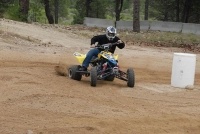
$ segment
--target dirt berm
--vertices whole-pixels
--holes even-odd
[[[183,52],[183,49],[171,48],[143,47],[127,43],[126,48],[121,50],[117,49],[116,53],[119,54],[119,64],[124,71],[130,67],[134,68],[136,79],[136,83],[134,88],[128,88],[126,82],[116,79],[112,82],[104,81],[99,81],[96,87],[91,87],[90,82],[88,77],[84,77],[81,81],[75,81],[70,79],[66,76],[68,67],[78,63],[72,54],[76,51],[86,53],[89,49],[90,37],[83,35],[83,30],[80,26],[64,27],[22,23],[9,20],[0,20],[0,134],[25,134],[29,133],[38,134],[132,134],[200,134],[200,56],[197,52],[197,58],[195,80],[195,84],[193,88],[185,89],[175,88],[170,85],[173,54],[175,52]],[[88,30],[88,35],[94,35],[93,31]],[[57,68],[60,73],[55,72],[55,68]]]

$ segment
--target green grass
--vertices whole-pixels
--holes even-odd
[[[121,31],[120,34],[121,37],[125,40],[136,42],[140,42],[153,43],[160,44],[162,46],[171,47],[178,47],[182,45],[195,45],[200,44],[200,40],[199,35],[189,34],[178,33],[170,32],[163,32],[153,31],[137,33],[124,31]]]

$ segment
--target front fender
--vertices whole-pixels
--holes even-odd
[[[107,55],[113,56],[112,57],[116,60],[118,60],[118,55],[117,54],[113,54],[110,52],[101,51],[103,52],[99,53],[98,57],[100,58],[101,56],[107,59]]]
[[[118,55],[114,55],[115,60],[118,60]]]

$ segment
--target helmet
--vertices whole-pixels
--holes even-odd
[[[112,27],[114,26],[110,26],[108,27],[107,27],[106,31],[106,35],[108,39],[109,40],[113,40],[115,38],[117,31],[116,33],[116,28]]]

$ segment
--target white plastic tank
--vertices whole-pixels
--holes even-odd
[[[196,56],[195,54],[181,53],[174,53],[172,68],[171,82],[171,86],[176,87],[183,88],[187,88],[188,86],[192,86],[194,85],[195,73],[196,60]]]

